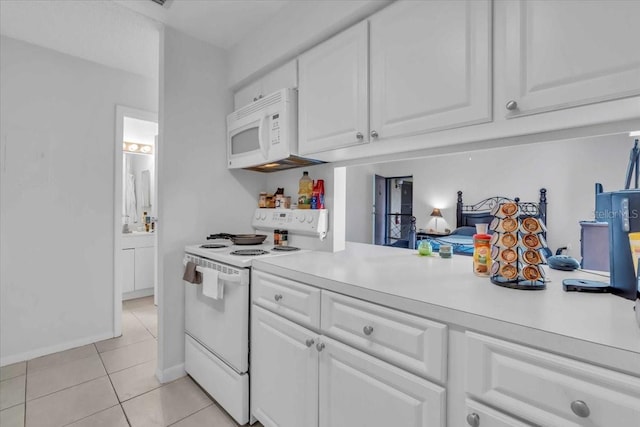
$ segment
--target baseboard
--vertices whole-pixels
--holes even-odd
[[[14,355],[5,356],[0,358],[0,366],[4,366],[33,359],[42,356],[67,350],[111,338],[113,338],[113,331],[105,333],[59,344],[47,347],[40,348]]]
[[[156,371],[156,376],[161,383],[167,383],[173,381],[182,377],[186,375],[184,363],[173,366],[169,368],[162,370],[159,367]]]
[[[154,294],[154,288],[153,287],[140,290],[123,293],[122,298],[123,301],[127,300],[140,298],[150,296]]]

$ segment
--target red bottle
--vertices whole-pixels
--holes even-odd
[[[324,200],[324,181],[320,179],[315,182],[313,189],[311,200],[311,209],[325,209]]]

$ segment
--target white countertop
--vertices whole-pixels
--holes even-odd
[[[324,252],[310,252],[253,261],[253,268],[283,276],[319,287],[395,308],[415,314],[498,335],[579,357],[589,354],[588,360],[607,364],[608,352],[613,349],[625,360],[621,369],[640,374],[640,328],[635,319],[632,301],[608,294],[566,292],[562,290],[562,279],[570,278],[608,279],[583,272],[569,272],[550,270],[551,281],[545,290],[528,291],[505,288],[492,284],[489,279],[475,276],[472,271],[472,257],[456,255],[449,259],[418,256],[418,251],[348,242],[346,250],[334,253]]]

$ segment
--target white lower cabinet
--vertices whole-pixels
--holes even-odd
[[[121,245],[121,272],[122,292],[125,299],[136,298],[153,294],[155,279],[155,261],[156,241],[155,234],[149,233],[139,234],[123,235]]]
[[[253,290],[251,352],[252,414],[266,427],[464,427],[640,427],[640,376],[615,371],[615,356],[609,368],[588,363],[589,354],[585,353],[582,361],[468,330],[460,325],[440,323],[390,308],[254,270]],[[274,293],[291,304],[287,310],[270,303]],[[297,315],[286,319],[294,307]],[[295,322],[312,320],[307,326]]]
[[[135,290],[135,249],[123,249],[121,253],[122,253],[122,291],[124,293],[131,292]]]
[[[389,426],[418,427],[426,426],[445,427],[445,389],[403,370],[325,336],[322,336],[320,346],[320,390],[319,421],[320,427],[360,427]]]
[[[506,412],[516,415],[526,421],[542,426],[637,427],[640,422],[640,378],[635,377],[575,360],[483,335],[467,332],[467,366],[466,391],[475,398]]]
[[[387,427],[391,426],[414,427],[445,427],[445,389],[402,368],[328,337],[323,330],[313,330],[315,326],[304,327],[280,315],[279,307],[269,304],[267,283],[280,283],[283,279],[254,270],[252,279],[251,356],[251,413],[266,427],[358,427]],[[325,292],[304,284],[287,280],[288,288],[301,295],[312,295],[314,291]],[[314,298],[296,318],[305,319],[320,310],[320,298]],[[376,325],[385,324],[384,316],[391,313],[376,312]],[[283,302],[286,297],[281,288],[277,290]],[[440,355],[443,349],[434,348],[435,353]],[[290,291],[289,299],[296,295]],[[383,338],[381,344],[388,345]]]
[[[135,290],[139,290],[153,288],[154,284],[154,265],[155,247],[143,247],[135,249]]]
[[[252,308],[251,335],[251,412],[265,427],[306,426],[310,427],[317,426],[318,402],[318,354],[315,345],[318,340],[317,334],[282,317],[253,304]]]

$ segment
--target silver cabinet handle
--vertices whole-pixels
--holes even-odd
[[[274,298],[276,302],[280,301],[283,297],[281,294],[277,294],[273,296],[275,297]]]
[[[380,135],[376,132],[378,131],[372,130],[370,135],[371,135],[372,138],[376,138]]]
[[[310,347],[316,342],[312,339],[310,338],[305,341],[305,345],[308,347]]]
[[[368,325],[363,328],[363,331],[366,336],[371,335],[373,331],[373,327],[369,325]]]
[[[325,348],[325,344],[320,342],[321,343],[317,343],[316,346],[317,351],[320,352]]]
[[[467,415],[466,420],[468,424],[472,427],[479,427],[480,425],[480,418],[478,414],[476,413],[472,413]]]
[[[474,412],[472,413],[467,415],[467,424],[468,424],[472,427],[478,427],[480,424],[480,415],[479,415]]]
[[[356,135],[356,137],[358,140],[362,140],[364,137],[362,133],[360,132],[359,131]]]
[[[513,100],[511,100],[506,103],[506,109],[510,111],[516,110],[518,107],[517,102]]]
[[[575,415],[579,417],[586,418],[590,415],[590,410],[586,403],[580,400],[576,400],[571,403],[571,408]]]

